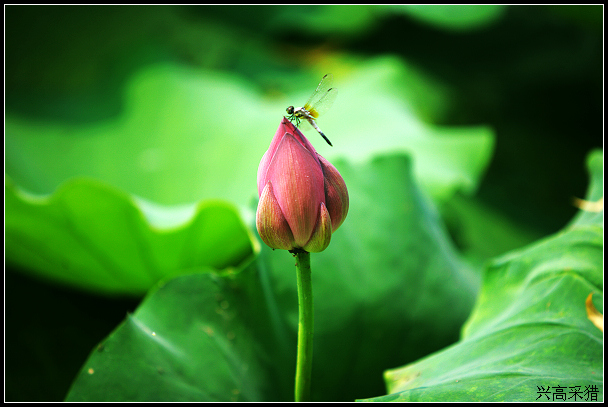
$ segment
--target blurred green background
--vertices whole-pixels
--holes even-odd
[[[236,205],[249,223],[251,203],[256,199],[255,170],[287,106],[304,102],[324,74],[332,71],[339,94],[334,107],[318,123],[336,147],[328,148],[316,134],[306,133],[324,157],[363,161],[379,153],[405,151],[413,155],[416,178],[438,207],[457,248],[475,263],[561,229],[576,213],[571,197],[583,197],[589,181],[583,164],[590,149],[603,146],[603,6],[6,6],[5,177],[31,199],[54,192],[63,182],[77,175],[95,178],[135,196],[139,204],[151,208],[145,215],[157,226],[175,226],[186,220],[198,200],[222,198]],[[7,254],[6,286],[6,401],[61,400],[90,350],[140,302],[138,296],[108,296],[66,288],[51,281],[33,278]],[[506,231],[495,245],[488,244],[482,223],[475,229],[461,221],[469,210],[486,217]]]

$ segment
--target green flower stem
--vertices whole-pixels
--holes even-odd
[[[296,260],[296,265],[299,309],[299,322],[298,335],[297,358],[295,385],[295,402],[310,401],[311,376],[312,364],[313,328],[313,299],[310,262],[310,253],[306,252],[301,252],[295,254]]]

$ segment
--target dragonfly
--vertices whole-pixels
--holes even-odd
[[[325,140],[330,146],[334,146],[321,130],[316,123],[316,119],[327,111],[331,107],[335,100],[337,95],[337,89],[332,87],[333,81],[333,74],[326,74],[321,81],[309,99],[303,107],[294,108],[294,106],[290,106],[285,110],[289,115],[288,119],[298,127],[303,120],[306,120]]]

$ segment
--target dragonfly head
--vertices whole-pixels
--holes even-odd
[[[292,115],[293,114],[295,109],[294,110],[294,106],[289,106],[286,110],[286,112],[290,115]]]

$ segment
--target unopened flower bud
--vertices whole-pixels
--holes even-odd
[[[268,149],[264,155],[258,169],[257,179],[259,199],[256,217],[256,225],[260,236],[265,243],[272,248],[290,250],[303,250],[309,252],[321,252],[330,244],[331,235],[343,222],[347,214],[349,203],[348,192],[343,179],[335,167],[316,152],[314,148],[301,132],[284,117]]]

